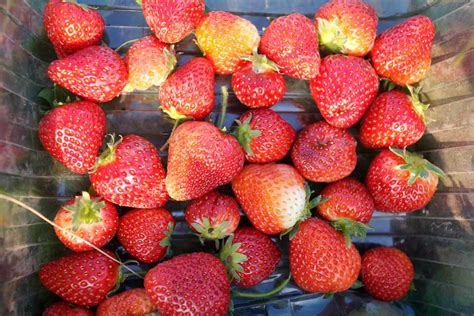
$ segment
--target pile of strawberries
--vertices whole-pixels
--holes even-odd
[[[412,17],[376,36],[378,18],[373,8],[360,0],[333,0],[317,10],[314,21],[297,12],[274,19],[261,35],[251,21],[227,12],[217,11],[205,12],[204,0],[142,0],[143,14],[153,34],[138,40],[129,48],[124,58],[107,46],[99,46],[104,30],[104,20],[96,10],[69,0],[50,0],[44,11],[44,26],[59,58],[49,65],[48,74],[53,82],[75,94],[81,100],[54,107],[40,122],[39,137],[45,149],[71,172],[90,175],[92,189],[63,204],[54,220],[56,233],[60,241],[73,252],[42,266],[38,274],[43,285],[64,300],[49,307],[43,315],[93,315],[88,308],[97,306],[96,315],[143,315],[156,311],[163,315],[227,315],[231,302],[231,284],[240,287],[253,287],[270,276],[280,261],[281,252],[271,235],[289,238],[289,265],[292,279],[303,291],[329,294],[347,290],[360,278],[367,292],[377,299],[390,301],[402,299],[409,291],[414,275],[413,264],[403,252],[395,248],[381,247],[369,250],[361,257],[350,236],[365,237],[374,210],[393,213],[410,212],[423,208],[432,198],[442,171],[419,155],[405,150],[423,136],[427,121],[416,84],[425,77],[430,66],[434,26],[429,18],[421,16]],[[106,115],[99,104],[110,101],[121,93],[147,89],[158,85],[160,109],[176,123],[169,140],[167,169],[163,167],[159,150],[147,140],[137,135],[113,136],[100,153],[106,130]],[[310,92],[324,120],[312,123],[298,132],[271,108],[285,96],[285,76],[309,81]],[[222,128],[223,115],[217,127],[206,119],[215,107],[215,75],[232,75],[232,91],[241,103],[249,107],[229,132]],[[169,257],[175,220],[164,206],[170,198],[177,201],[189,201],[185,215],[186,222],[203,244],[209,245],[209,253],[199,252]],[[156,263],[149,271],[144,271],[144,287],[108,295],[129,273],[116,255],[105,247],[114,236],[131,256],[143,263]],[[359,122],[358,139],[365,148],[380,150],[371,163],[363,184],[350,176],[357,164],[356,137],[347,129]],[[193,32],[203,57],[197,57],[175,70],[177,58],[173,45]],[[316,198],[309,182],[328,183]],[[241,209],[254,227],[239,227]],[[234,197],[218,192],[219,187],[230,183]],[[227,102],[227,87],[222,87],[223,113]],[[116,206],[132,208],[120,216]],[[218,256],[211,254],[214,243],[219,251]],[[267,295],[273,294],[286,285],[287,281]]]

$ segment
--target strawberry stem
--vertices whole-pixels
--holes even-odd
[[[223,245],[219,254],[219,257],[226,267],[228,276],[231,281],[235,279],[238,282],[240,279],[239,272],[243,272],[243,267],[242,269],[241,263],[247,261],[247,256],[237,251],[241,247],[241,243],[233,243],[233,235],[230,235],[224,243],[223,241]]]
[[[100,223],[102,220],[100,212],[105,205],[105,201],[99,202],[100,198],[91,199],[90,195],[87,191],[83,191],[81,196],[76,196],[74,204],[66,206],[63,208],[71,212],[73,220],[72,230],[75,231],[83,224],[87,224]]]
[[[137,37],[136,39],[132,39],[125,42],[118,46],[115,50],[115,52],[119,53],[120,50],[125,47],[129,45],[134,43],[139,40]]]
[[[291,279],[291,275],[290,273],[287,279],[286,279],[276,287],[273,289],[267,292],[261,293],[249,293],[234,291],[232,292],[234,296],[248,298],[263,298],[271,296],[278,293],[286,287]]]
[[[409,85],[406,86],[410,93],[410,97],[412,104],[412,106],[414,110],[417,114],[423,121],[427,125],[430,121],[425,112],[427,111],[430,105],[431,104],[426,104],[421,102],[420,98],[421,86],[419,86],[415,88]]]
[[[268,71],[272,71],[279,72],[279,69],[276,63],[268,59],[266,55],[258,54],[257,50],[254,50],[253,54],[249,56],[248,55],[242,56],[240,58],[247,61],[251,62],[253,71],[258,74],[264,73]]]
[[[373,227],[363,223],[347,218],[340,218],[335,221],[331,223],[334,228],[342,232],[344,236],[346,243],[347,248],[350,248],[352,246],[352,242],[351,237],[353,236],[362,239],[366,237],[367,231],[369,229],[373,229]]]
[[[253,130],[250,125],[252,119],[252,115],[250,115],[242,122],[239,120],[235,120],[237,126],[232,134],[238,141],[242,147],[248,155],[253,155],[253,151],[251,150],[251,146],[252,139],[261,135],[261,130]]]
[[[174,124],[171,131],[169,136],[165,143],[159,148],[160,151],[164,151],[168,146],[171,138],[174,132],[178,126],[181,122],[181,121],[182,120],[178,119],[174,121]]]
[[[217,127],[222,130],[224,126],[224,122],[227,108],[228,96],[228,91],[226,86],[222,86],[221,88],[222,94],[222,98],[221,113],[219,119],[219,121]]]

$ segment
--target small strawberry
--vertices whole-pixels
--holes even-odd
[[[342,55],[329,55],[322,60],[319,75],[310,81],[311,94],[325,120],[331,125],[340,128],[347,128],[353,125],[359,121],[376,96],[379,88],[379,80],[375,70],[371,67],[370,63],[362,58]]]
[[[428,17],[422,16],[414,16],[399,24],[383,32],[376,38],[374,46],[369,55],[373,65],[378,74],[382,77],[388,78],[395,83],[402,86],[417,83],[426,77],[431,63],[431,50],[435,33],[435,28],[433,23]]]
[[[51,305],[43,312],[42,316],[93,316],[94,314],[93,312],[83,307],[79,306],[72,306],[64,301],[60,301]]]
[[[179,255],[167,261],[160,263],[149,271],[145,277],[144,286],[151,300],[157,308],[160,315],[188,315],[202,316],[206,315],[221,316],[227,315],[230,302],[230,285],[225,266],[219,259],[208,253],[197,252],[195,253]]]
[[[333,182],[347,177],[355,168],[357,162],[356,149],[356,141],[349,131],[331,126],[324,121],[320,121],[307,126],[297,137],[292,150],[291,156],[296,169],[307,179],[314,182]]]
[[[102,38],[105,26],[103,18],[98,11],[84,4],[79,4],[74,0],[50,0],[44,9],[43,18],[44,26],[48,37],[52,43],[59,59],[88,47],[98,45]]]
[[[126,316],[140,316],[151,315],[156,310],[144,288],[135,288],[133,289],[127,290],[121,293],[107,298],[101,302],[96,311],[96,316],[117,316],[121,315]]]
[[[106,117],[102,108],[95,104],[87,101],[80,101],[63,105],[55,108],[46,114],[39,123],[38,134],[40,140],[44,148],[57,160],[73,173],[85,174],[94,167],[105,134],[106,126]]]
[[[266,163],[280,160],[285,157],[291,148],[296,136],[296,132],[292,126],[287,122],[277,113],[270,109],[257,109],[248,111],[241,115],[240,120],[237,120],[237,127],[234,134],[246,152],[246,161],[253,163]]]
[[[378,300],[387,301],[396,301],[401,299],[406,296],[411,286],[414,275],[414,270],[412,262],[404,252],[395,248],[387,247],[377,247],[366,252],[362,257],[361,278],[368,293]]]
[[[320,59],[317,32],[311,20],[303,15],[298,13],[294,13],[289,15],[276,18],[271,23],[265,31],[260,43],[259,51],[277,64],[281,72],[286,75],[303,80],[309,80],[315,77],[319,73]]]
[[[260,38],[257,28],[249,21],[236,15],[227,12],[219,11],[212,11],[203,16],[196,28],[196,34],[197,42],[205,57],[211,61],[217,74],[231,74],[237,71],[241,66],[241,56],[250,55],[258,48]]]
[[[151,208],[164,206],[168,198],[164,181],[166,174],[161,162],[158,150],[148,140],[136,135],[127,135],[115,143],[113,137],[108,147],[101,155],[98,160],[96,168],[90,175],[90,178],[94,191],[105,199],[117,205],[138,208]]]
[[[127,82],[128,76],[127,68],[124,62],[118,54],[113,50],[107,47],[101,46],[90,46],[62,59],[53,61],[48,68],[48,76],[52,81],[83,98],[94,102],[101,103],[110,101],[121,93]]]
[[[433,196],[436,190],[439,176],[444,176],[443,171],[425,159],[420,155],[396,148],[390,148],[390,150],[384,150],[376,156],[370,165],[366,178],[366,185],[374,200],[375,208],[380,211],[393,213],[410,212],[420,209],[426,206]]]

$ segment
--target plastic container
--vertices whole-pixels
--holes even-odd
[[[407,252],[415,265],[415,283],[417,290],[400,303],[384,303],[373,300],[361,290],[337,294],[331,299],[325,299],[319,294],[305,294],[292,283],[278,295],[266,300],[235,300],[235,315],[435,315],[474,314],[474,172],[473,168],[474,138],[474,4],[469,1],[453,0],[372,1],[380,17],[379,32],[409,16],[421,13],[434,19],[437,28],[431,72],[424,82],[425,99],[431,103],[430,115],[435,121],[429,124],[426,135],[413,148],[443,169],[448,174],[440,183],[436,195],[426,209],[414,213],[397,215],[376,213],[371,223],[375,227],[363,244],[358,244],[361,251],[376,244],[395,246]],[[42,87],[51,85],[44,70],[55,55],[42,27],[42,11],[46,0],[8,0],[0,3],[0,189],[14,195],[52,219],[60,204],[88,186],[88,178],[70,173],[43,150],[37,136],[37,125],[41,116],[36,96]],[[36,272],[42,264],[65,253],[65,249],[58,241],[51,227],[27,211],[12,204],[0,200],[0,284],[0,315],[38,315],[54,298],[40,285]],[[158,109],[157,89],[124,95],[103,106],[107,113],[108,131],[123,134],[135,133],[144,136],[158,146],[166,140],[172,125]],[[113,48],[128,40],[141,37],[150,33],[139,7],[131,0],[90,0],[82,2],[98,7],[106,22],[105,41]],[[267,18],[299,11],[311,17],[324,0],[265,0],[206,0],[209,9],[231,11],[252,21],[260,30],[270,22]],[[288,79],[288,94],[274,108],[298,130],[321,117],[310,95],[307,82]],[[167,206],[179,222],[173,243],[175,253],[201,250],[199,243],[183,222],[183,204],[169,202]],[[254,290],[262,292],[282,280],[288,273],[287,243],[283,242],[281,246],[285,253],[278,269],[273,276]],[[184,52],[180,59],[180,65],[199,52],[189,37],[176,50]],[[373,155],[360,147],[359,163],[355,175],[362,178]],[[231,94],[227,126],[245,110]],[[216,84],[217,104],[220,100],[220,85],[230,85],[228,76],[218,78]],[[218,117],[219,110],[217,106],[212,118]]]

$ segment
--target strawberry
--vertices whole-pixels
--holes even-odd
[[[307,179],[314,182],[333,182],[347,177],[355,168],[357,162],[356,149],[356,142],[353,136],[347,130],[336,128],[322,121],[307,126],[297,137],[292,150],[291,155],[294,165],[303,176]]]
[[[317,32],[311,20],[303,15],[298,13],[294,13],[289,15],[276,18],[271,23],[265,31],[260,43],[259,51],[277,64],[281,72],[286,75],[303,80],[309,80],[315,77],[319,73],[320,59]]]
[[[43,312],[42,316],[93,316],[94,314],[93,312],[83,307],[77,306],[72,306],[64,301],[60,301],[51,305]]]
[[[74,0],[50,0],[44,9],[43,18],[44,25],[48,38],[52,43],[59,59],[88,47],[98,45],[102,38],[104,31],[105,24],[103,19],[99,12],[91,8],[84,4],[79,4]]]
[[[98,160],[96,168],[90,175],[90,178],[94,191],[105,199],[117,205],[138,208],[151,208],[164,206],[168,198],[164,181],[166,174],[161,162],[158,150],[148,140],[136,135],[127,135],[115,143],[113,137],[107,148],[101,155]]]
[[[359,121],[376,96],[379,88],[379,80],[377,75],[369,62],[361,58],[342,55],[329,55],[322,60],[319,75],[310,81],[311,94],[325,120],[331,125],[340,128],[347,128]]]
[[[431,50],[435,33],[435,28],[433,23],[428,17],[422,16],[414,16],[399,24],[383,32],[376,38],[374,46],[369,55],[373,65],[378,74],[382,77],[388,78],[395,83],[402,86],[417,83],[426,77],[431,63]]]
[[[161,41],[167,43],[175,43],[179,42],[189,34],[196,25],[204,13],[205,7],[204,0],[169,0],[165,1],[155,0],[142,0],[142,5],[143,13],[147,23],[157,38]]]
[[[52,81],[83,98],[98,103],[107,102],[119,95],[127,83],[128,75],[127,67],[119,55],[113,50],[107,47],[101,46],[90,46],[62,59],[53,61],[48,68],[48,76]]]
[[[272,241],[270,237],[251,227],[238,228],[234,235],[228,238],[220,253],[220,257],[226,266],[229,274],[235,284],[242,287],[253,287],[269,277],[274,271],[281,258],[281,253],[276,244]]]
[[[162,110],[174,120],[179,120],[191,118],[199,120],[205,118],[212,112],[214,105],[214,72],[212,64],[205,58],[198,57],[193,59],[180,68],[169,77],[164,83],[160,89],[159,94],[159,100]]]
[[[241,66],[241,56],[250,55],[258,48],[260,38],[257,28],[249,21],[236,15],[227,12],[219,11],[212,11],[203,16],[197,26],[195,31],[198,44],[203,53],[212,63],[217,74],[231,74],[237,71]]]
[[[120,222],[117,233],[118,240],[130,254],[141,262],[148,263],[156,262],[165,256],[165,254],[169,251],[171,235],[175,226],[175,220],[167,209],[160,208],[154,209],[135,209],[128,212],[120,218]]]
[[[115,286],[120,273],[118,264],[96,250],[85,252],[71,253],[43,265],[39,271],[39,277],[43,286],[66,301],[81,306],[93,306],[98,305]],[[114,254],[107,250],[103,250],[110,256],[115,258]]]
[[[437,186],[439,176],[444,176],[443,171],[425,159],[420,155],[396,148],[390,148],[390,150],[384,150],[376,156],[370,165],[366,178],[366,185],[374,200],[375,208],[380,211],[393,213],[410,212],[420,209],[426,206],[433,196]]]
[[[421,103],[418,96],[419,89],[414,90],[410,86],[411,96],[405,94],[394,90],[383,93],[377,97],[366,113],[362,122],[360,129],[360,140],[363,145],[368,148],[386,148],[391,146],[404,147],[412,145],[418,141],[424,134],[426,127],[425,123],[427,120],[424,113],[430,105]]]
[[[64,245],[74,251],[86,251],[94,249],[76,238],[71,232],[88,241],[99,248],[105,246],[114,236],[117,230],[119,222],[119,218],[118,213],[114,205],[100,198],[91,198],[88,192],[83,191],[82,196],[78,196],[66,202],[57,212],[54,221],[57,225],[68,231],[66,232],[56,227],[54,229],[57,236]]]
[[[234,134],[246,152],[246,161],[253,163],[266,163],[281,160],[290,150],[296,136],[296,132],[292,126],[287,122],[277,113],[270,109],[258,109],[245,112],[241,115],[240,120],[236,121],[238,125]]]
[[[248,61],[237,71],[233,74],[231,82],[233,91],[240,102],[251,108],[267,108],[279,102],[283,97],[286,91],[286,85],[284,77],[280,74],[277,65],[271,61],[264,55],[260,55],[255,52],[252,56],[245,56],[242,58]]]
[[[394,301],[399,300],[406,296],[411,286],[414,275],[414,270],[412,262],[404,252],[395,248],[387,247],[377,247],[366,252],[362,257],[361,278],[366,290],[376,299],[384,301]]]
[[[156,310],[146,292],[144,288],[135,288],[133,289],[127,290],[121,293],[107,298],[101,302],[96,311],[96,316],[116,316],[120,315],[129,316],[140,316],[151,315]]]
[[[361,259],[359,253],[354,245],[347,247],[343,235],[337,231],[327,223],[317,218],[309,218],[300,224],[299,230],[290,242],[289,257],[290,271],[296,284],[305,291],[310,292],[331,293],[344,291],[350,288],[356,280],[360,270],[361,264]]]
[[[177,61],[173,48],[161,42],[155,36],[146,36],[134,43],[127,52],[125,59],[125,63],[127,66],[129,75],[127,84],[122,92],[130,92],[136,90],[146,90],[153,86],[158,86],[162,85],[174,68]]]
[[[160,315],[186,315],[186,314],[198,316],[211,315],[216,316],[223,315],[227,315],[228,309],[230,302],[230,286],[225,267],[219,259],[208,253],[197,252],[195,253],[179,255],[167,261],[160,263],[149,271],[145,277],[144,286],[151,300],[157,308]]]
[[[46,114],[39,123],[38,134],[40,140],[44,148],[57,160],[73,173],[86,174],[95,164],[105,134],[106,126],[106,117],[104,111],[96,104],[86,101],[80,101],[63,105],[55,108]]]
[[[326,52],[341,53],[353,56],[364,56],[372,49],[376,35],[376,31],[378,20],[375,10],[369,5],[360,0],[332,0],[319,8],[315,15],[316,27],[318,31],[320,45]]]

